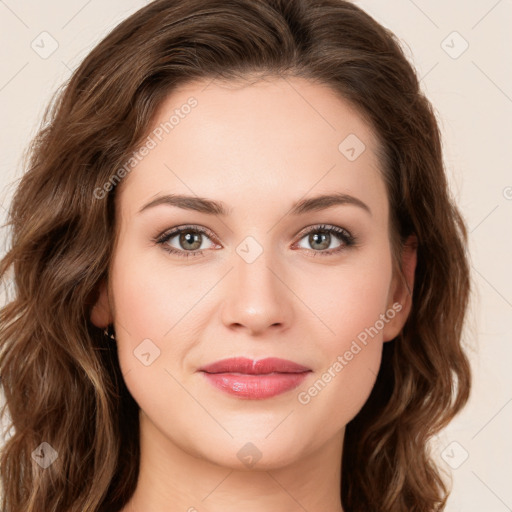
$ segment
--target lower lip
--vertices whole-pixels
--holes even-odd
[[[215,374],[203,372],[203,373],[212,385],[229,394],[246,399],[263,399],[275,396],[295,388],[303,382],[310,372],[292,373],[277,373],[257,375],[230,373],[219,373]]]

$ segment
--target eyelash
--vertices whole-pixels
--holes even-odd
[[[154,243],[161,245],[163,249],[167,252],[184,258],[188,258],[202,255],[205,250],[186,251],[182,250],[178,250],[167,245],[167,242],[176,236],[182,233],[198,233],[206,235],[208,238],[212,238],[211,232],[205,228],[195,225],[188,225],[175,228],[153,239]],[[356,244],[356,239],[346,230],[340,227],[322,224],[322,225],[313,226],[305,232],[301,234],[299,241],[312,233],[319,232],[333,234],[344,243],[335,249],[317,251],[312,249],[307,250],[313,253],[314,258],[318,255],[325,256],[336,254]]]

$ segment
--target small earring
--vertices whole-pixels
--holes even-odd
[[[115,341],[116,340],[115,335],[114,329],[112,324],[109,324],[104,330],[104,332],[105,336]]]

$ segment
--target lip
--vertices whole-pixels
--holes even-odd
[[[213,386],[229,394],[246,399],[263,399],[275,396],[290,390],[300,385],[312,370],[292,361],[276,358],[268,358],[257,361],[242,357],[221,360],[198,369]]]

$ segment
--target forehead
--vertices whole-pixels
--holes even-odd
[[[122,181],[121,200],[125,214],[133,214],[136,207],[160,192],[193,194],[225,200],[228,204],[246,194],[266,200],[277,194],[284,203],[291,203],[311,192],[327,193],[333,190],[353,193],[370,202],[382,202],[385,192],[377,155],[377,141],[372,130],[354,108],[326,85],[314,83],[301,78],[276,78],[251,82],[194,81],[181,86],[168,95],[158,110],[143,145],[151,147]]]

